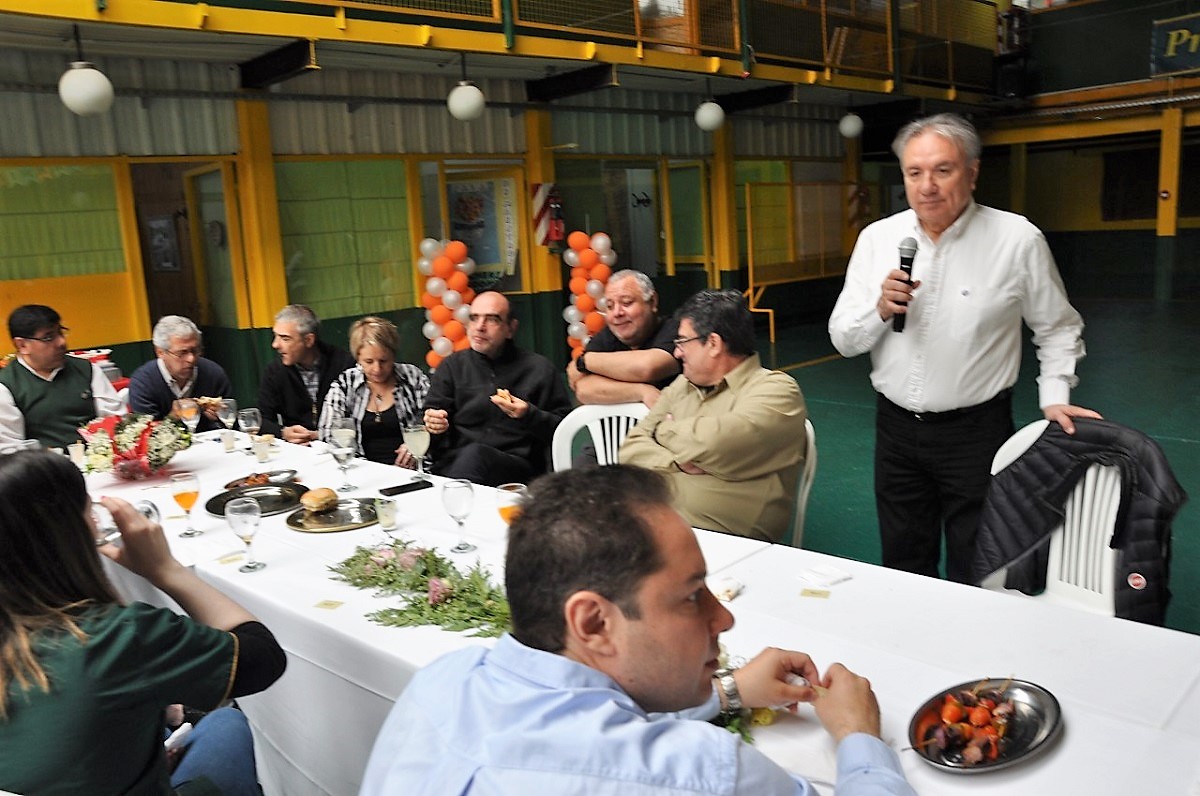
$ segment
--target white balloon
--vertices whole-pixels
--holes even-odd
[[[469,323],[470,306],[466,304],[463,304],[454,310],[454,317],[465,325]]]
[[[422,257],[417,259],[417,266],[420,273],[427,276],[432,275],[432,263],[430,258],[426,257]]]
[[[616,264],[618,257],[616,252],[612,250],[599,254],[599,261],[611,267]]]
[[[430,238],[424,238],[419,245],[419,249],[424,256],[431,259],[440,254],[443,247],[436,239]]]
[[[422,328],[422,335],[428,340],[433,340],[438,337],[442,336],[442,327],[434,322],[430,321],[424,324]]]
[[[476,268],[476,263],[472,258],[468,257],[461,263],[457,265],[458,270],[468,275],[469,276],[475,272]]]
[[[572,293],[569,297],[570,302],[573,307],[577,302],[577,298],[576,294]]]
[[[440,336],[433,340],[431,345],[434,352],[443,357],[447,356],[453,352],[453,342],[444,336]]]
[[[611,238],[606,233],[598,232],[591,237],[589,246],[599,254],[603,254],[611,250],[612,246]]]
[[[603,296],[605,291],[605,284],[599,280],[595,279],[592,279],[587,281],[586,289],[586,293],[593,298],[597,299]]]
[[[562,316],[565,322],[569,324],[576,323],[582,320],[584,314],[573,305],[569,305],[562,311]]]
[[[566,265],[573,268],[577,266],[579,261],[578,258],[578,253],[574,249],[568,248],[563,252],[563,259]]]
[[[443,305],[453,310],[459,308],[462,304],[461,292],[451,289],[449,290],[445,290],[441,296]]]
[[[596,304],[597,310],[603,313],[607,311],[608,307],[608,303],[606,297],[602,296],[596,299]]]
[[[585,335],[582,339],[583,344],[585,348],[590,342],[593,336],[589,335]]]
[[[580,339],[582,339],[587,336],[587,327],[581,322],[575,322],[568,325],[568,336]]]
[[[446,291],[446,284],[445,280],[439,277],[431,277],[426,281],[425,290],[434,296],[442,296]]]
[[[426,308],[424,315],[426,321],[432,321],[432,311],[427,309]]]

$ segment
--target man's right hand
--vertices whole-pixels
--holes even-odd
[[[834,739],[839,742],[848,735],[858,732],[865,733],[876,737],[880,737],[880,714],[877,701],[868,680],[855,674],[839,663],[835,663],[826,670],[822,684],[825,689],[812,704],[822,724]]]
[[[904,314],[907,310],[907,304],[912,298],[913,293],[920,285],[920,281],[910,282],[904,272],[897,268],[891,270],[883,282],[881,288],[881,296],[876,308],[882,321],[887,321],[897,314]]]
[[[306,445],[313,440],[317,439],[317,432],[306,428],[301,425],[294,425],[282,428],[281,432],[285,441],[295,444]]]
[[[442,409],[426,409],[423,418],[424,424],[429,433],[435,435],[444,433],[449,429],[448,412]]]

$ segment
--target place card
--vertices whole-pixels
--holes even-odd
[[[831,591],[827,589],[822,589],[806,588],[801,591],[800,595],[802,598],[806,597],[810,598],[827,599],[831,596]]]
[[[314,605],[315,608],[331,610],[341,607],[345,602],[338,600],[325,599],[318,602]]]
[[[235,563],[244,559],[246,555],[242,552],[229,554],[217,559],[218,563],[225,565]]]

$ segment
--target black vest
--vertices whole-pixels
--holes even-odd
[[[91,362],[67,355],[62,368],[52,381],[43,380],[16,360],[0,371],[0,383],[8,388],[25,420],[25,438],[38,440],[45,447],[65,447],[80,440],[77,429],[96,417],[96,412],[91,385],[92,367]]]

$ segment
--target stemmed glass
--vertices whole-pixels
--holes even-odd
[[[527,489],[525,485],[520,483],[506,483],[498,486],[496,495],[498,513],[506,525],[510,524],[520,511],[521,504],[526,496]]]
[[[416,459],[417,467],[417,480],[429,480],[423,470],[423,460],[430,446],[430,434],[423,424],[405,426],[402,431],[403,441],[410,453]]]
[[[252,542],[258,528],[261,515],[261,508],[256,498],[242,497],[229,501],[225,506],[225,514],[232,531],[245,543],[247,552],[247,562],[239,568],[240,572],[246,573],[260,570],[266,567],[265,563],[255,560],[252,547]]]
[[[189,526],[178,535],[183,538],[190,538],[200,535],[204,532],[193,527],[191,511],[198,499],[199,493],[199,479],[196,474],[189,472],[182,472],[171,475],[171,487],[174,500],[184,511]]]
[[[238,414],[237,403],[235,399],[229,398],[224,398],[217,412],[218,419],[224,426],[228,434],[226,437],[226,452],[233,452],[233,440],[232,430],[237,420]]]
[[[259,433],[261,426],[261,412],[256,408],[250,408],[242,409],[237,412],[237,418],[242,431],[248,434],[250,438],[250,444],[247,449],[248,454],[253,455],[253,437]]]
[[[175,413],[186,426],[191,434],[195,434],[197,428],[200,420],[200,413],[199,406],[195,400],[190,398],[179,398],[174,403]]]
[[[465,553],[476,549],[475,545],[467,541],[465,535],[464,522],[466,518],[472,511],[474,501],[473,486],[471,482],[463,479],[454,479],[445,483],[442,488],[442,499],[443,505],[448,514],[458,525],[460,540],[450,551],[454,553]]]
[[[343,484],[336,489],[341,492],[348,492],[358,488],[348,481],[348,468],[356,453],[356,432],[353,418],[341,418],[336,421],[331,433],[334,443],[330,450],[343,474]]]

